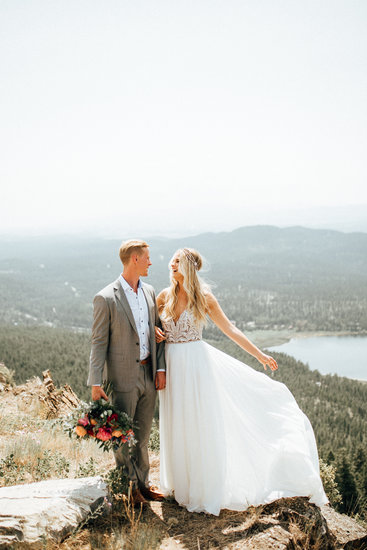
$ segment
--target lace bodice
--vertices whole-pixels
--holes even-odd
[[[171,319],[166,320],[162,318],[162,323],[166,336],[166,343],[184,343],[201,340],[202,336],[202,327],[198,326],[192,313],[187,310],[184,310],[178,319],[176,323]]]

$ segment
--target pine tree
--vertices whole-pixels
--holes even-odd
[[[343,453],[339,459],[337,467],[336,480],[338,484],[339,491],[342,497],[342,503],[338,506],[341,512],[350,514],[358,511],[358,506],[359,496],[356,484],[350,463],[345,454]]]
[[[357,474],[361,473],[366,463],[366,454],[364,448],[360,445],[356,450],[354,454],[353,461],[354,467]]]
[[[329,464],[335,461],[335,456],[331,449],[327,455],[327,459],[326,460],[328,464]]]

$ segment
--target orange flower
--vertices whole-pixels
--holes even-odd
[[[118,438],[122,436],[122,431],[118,430],[114,430],[116,431],[113,431],[111,435],[114,437],[117,437]]]
[[[93,418],[90,420],[90,424],[94,426],[97,425],[97,421]]]
[[[87,432],[83,426],[79,425],[75,428],[75,430],[78,436],[83,437],[87,434]]]

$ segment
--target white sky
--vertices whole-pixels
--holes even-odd
[[[367,148],[367,2],[363,0],[102,0],[0,0],[0,232],[60,232],[90,228],[122,235],[185,233],[210,230],[226,230],[250,223],[272,223],[288,213],[316,207],[367,204],[366,152]]]

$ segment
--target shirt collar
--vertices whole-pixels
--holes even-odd
[[[129,290],[133,291],[132,287],[130,285],[124,278],[122,275],[123,274],[120,274],[119,279],[120,282],[124,291],[128,291]],[[138,289],[141,288],[141,282],[139,278],[138,285]]]

